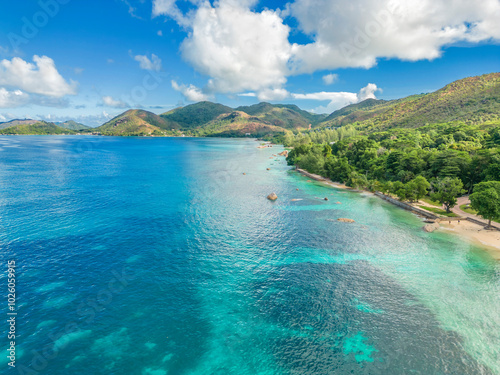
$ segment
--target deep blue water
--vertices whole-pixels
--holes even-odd
[[[500,267],[485,251],[445,233],[424,234],[421,219],[372,196],[324,187],[293,172],[277,154],[281,147],[258,149],[254,140],[45,136],[0,137],[0,285],[6,290],[6,261],[17,261],[17,346],[16,369],[9,369],[4,358],[0,374],[136,374],[140,375],[215,374],[500,374]],[[7,319],[3,319],[1,347],[7,349]],[[273,191],[280,196],[276,202],[267,201],[266,196]],[[336,222],[340,216],[357,220],[354,224]],[[7,313],[6,293],[2,293],[2,315]]]

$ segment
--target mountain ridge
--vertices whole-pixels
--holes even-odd
[[[280,134],[290,131],[299,131],[352,125],[360,131],[368,133],[396,128],[418,128],[427,124],[460,121],[467,123],[482,123],[490,121],[500,121],[500,73],[492,73],[479,76],[469,77],[452,82],[440,89],[430,93],[413,95],[396,100],[368,99],[362,102],[349,105],[329,114],[316,114],[305,111],[293,104],[272,104],[265,102],[233,108],[221,104],[204,101],[173,109],[159,115],[140,109],[129,109],[96,128],[75,129],[82,124],[75,123],[69,124],[69,130],[78,130],[83,133],[97,132],[104,135],[163,136],[167,135],[212,136],[259,136],[271,133]],[[33,125],[38,120],[12,120],[8,123],[0,123],[0,129],[12,127],[16,124]],[[53,125],[61,127],[62,123]]]

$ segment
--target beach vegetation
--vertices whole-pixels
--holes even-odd
[[[488,181],[486,182],[481,182],[474,187],[474,192],[470,196],[471,206],[479,215],[488,220],[488,227],[490,226],[492,220],[500,220],[500,181]]]

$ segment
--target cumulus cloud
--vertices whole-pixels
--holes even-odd
[[[325,85],[330,85],[338,81],[338,74],[327,74],[322,77],[322,79]]]
[[[0,88],[0,108],[15,108],[23,106],[34,105],[49,107],[66,108],[70,105],[69,101],[64,98],[49,97],[41,95],[33,94],[29,94],[20,90],[14,90],[10,91],[4,88]]]
[[[183,13],[175,0],[153,0],[153,16],[165,15],[172,18],[189,33],[181,46],[182,57],[198,71],[209,78],[204,93],[238,93],[250,91],[261,97],[267,97],[268,93],[284,90],[289,76],[341,68],[369,68],[375,65],[380,58],[391,58],[411,61],[440,58],[444,47],[460,42],[500,41],[500,0],[471,1],[467,0],[422,0],[418,1],[394,0],[296,0],[288,4],[284,10],[252,10],[257,0],[221,0],[213,2],[198,0],[189,0],[189,11]],[[289,42],[290,28],[282,20],[287,17],[294,18],[294,33],[303,32],[313,41],[303,44]],[[325,84],[333,84],[336,78],[332,72],[323,78]]]
[[[278,101],[283,100],[289,97],[289,93],[286,89],[276,88],[274,89],[264,89],[258,92],[257,96],[260,101]]]
[[[113,97],[109,96],[103,96],[102,99],[104,105],[109,107],[118,108],[126,108],[128,107],[127,103],[124,102],[120,100],[114,99]]]
[[[370,98],[376,99],[375,93],[381,91],[376,84],[370,83],[365,87],[363,88],[357,93],[345,92],[321,92],[302,94],[291,93],[291,98],[298,100],[305,100],[328,101],[327,106],[320,106],[314,109],[313,112],[318,113],[330,113],[348,105],[357,103]]]
[[[382,92],[382,89],[378,88],[376,84],[370,83],[365,87],[364,88],[363,87],[357,95],[358,99],[359,102],[363,101],[367,99],[376,99],[375,93],[378,92]]]
[[[288,41],[289,27],[284,24],[277,11],[265,10],[261,12],[252,12],[248,7],[249,2],[221,0],[214,7],[207,2],[198,8],[193,19],[191,32],[181,45],[182,56],[201,73],[210,77],[206,91],[222,93],[238,93],[246,90],[259,91],[267,89],[281,89],[286,82],[287,64],[291,56],[291,46]]]
[[[160,71],[162,67],[161,60],[159,57],[154,54],[152,54],[150,59],[145,55],[138,55],[134,56],[134,60],[138,61],[140,64],[140,68],[145,70],[156,71]]]
[[[443,47],[460,41],[477,42],[492,39],[500,39],[500,2],[496,0],[473,1],[467,0],[422,0],[418,1],[396,0],[350,0],[348,4],[343,0],[297,0],[289,6],[290,14],[298,20],[300,29],[313,38],[315,42],[304,45],[294,44],[294,68],[296,73],[314,72],[319,69],[333,69],[343,67],[360,67],[369,68],[376,64],[378,58],[393,58],[412,61],[427,59],[431,60],[441,56]]]
[[[192,84],[188,85],[181,84],[179,85],[176,81],[172,80],[171,83],[173,89],[182,93],[187,100],[194,102],[205,101],[209,100],[210,96],[206,94],[199,88]]]
[[[28,95],[20,90],[9,91],[4,88],[0,88],[0,108],[15,108],[24,105],[29,102],[29,95]]]
[[[77,83],[73,81],[67,82],[58,72],[52,59],[46,56],[35,56],[33,58],[34,63],[29,63],[18,57],[9,60],[5,59],[0,61],[0,85],[10,87],[16,88],[28,93],[38,94],[56,98],[60,98],[66,95],[76,95]]]

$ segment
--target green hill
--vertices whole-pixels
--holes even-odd
[[[0,130],[0,134],[9,135],[45,135],[68,134],[76,134],[73,130],[66,129],[51,123],[41,121],[33,124],[22,124],[13,126]]]
[[[328,123],[335,125],[345,125],[354,122],[359,121],[363,119],[363,114],[370,113],[369,111],[377,108],[380,109],[384,108],[384,104],[391,103],[384,100],[371,99],[367,99],[359,103],[349,105],[338,110],[333,112],[322,121]]]
[[[294,105],[273,105],[269,103],[260,103],[255,105],[239,107],[235,110],[229,107],[219,104],[206,101],[175,109],[159,116],[169,121],[179,129],[198,131],[201,129],[212,129],[213,132],[220,133],[222,129],[217,129],[217,124],[227,128],[227,120],[221,121],[220,116],[229,115],[233,116],[230,122],[234,128],[239,129],[243,127],[235,124],[239,121],[243,123],[249,122],[247,117],[231,115],[234,113],[244,113],[254,118],[250,121],[261,125],[257,128],[266,130],[281,128],[289,129],[304,128],[308,128],[310,124],[315,125],[325,118],[325,115],[318,115],[305,111]]]
[[[143,135],[164,135],[166,131],[171,128],[171,124],[163,118],[153,113],[147,111],[133,109],[135,110],[129,110],[119,115],[99,127],[95,128],[94,131],[99,132],[104,135],[140,136]]]
[[[234,112],[232,108],[220,104],[204,101],[175,109],[160,115],[160,117],[172,124],[174,128],[192,129],[206,124],[214,120],[222,114]]]
[[[16,119],[6,122],[0,123],[0,129],[3,129],[19,125],[30,125],[35,124],[39,122],[39,120],[25,119]]]
[[[91,129],[91,127],[90,127],[74,121],[72,120],[68,120],[70,121],[55,123],[55,124],[66,129],[75,130],[84,130]]]
[[[328,115],[319,115],[302,110],[295,105],[260,103],[249,106],[241,106],[235,109],[219,104],[205,101],[174,109],[160,115],[139,109],[128,110],[99,127],[90,128],[73,121],[68,121],[52,128],[46,123],[33,120],[14,120],[0,125],[9,134],[61,134],[77,130],[83,132],[99,132],[104,135],[134,136],[163,135],[225,136],[259,136],[271,134],[283,134],[287,131],[306,130],[311,126],[317,129],[352,125],[359,131],[369,133],[398,128],[420,128],[428,124],[439,124],[457,122],[468,124],[497,124],[500,120],[500,72],[476,77],[471,77],[456,81],[433,93],[415,95],[392,101],[369,99],[359,103],[347,106]]]
[[[238,137],[250,135],[256,137],[260,137],[271,133],[273,134],[284,133],[286,129],[266,122],[257,117],[248,115],[247,113],[239,111],[234,111],[234,112],[223,114],[219,116],[214,120],[205,125],[194,130],[194,134],[200,136],[221,136]]]
[[[394,128],[417,128],[428,124],[461,121],[467,123],[479,123],[498,120],[500,111],[500,72],[475,77],[471,77],[456,81],[433,93],[410,96],[402,99],[390,101],[367,101],[347,107],[333,113],[322,122],[321,126],[339,126],[353,123],[358,129],[366,131],[376,131]]]
[[[308,128],[310,124],[314,126],[325,119],[325,115],[318,115],[302,110],[295,105],[291,105],[277,104],[273,105],[269,103],[263,102],[250,106],[243,106],[236,108],[236,111],[244,112],[251,116],[254,116],[272,125],[288,129],[304,128]]]

